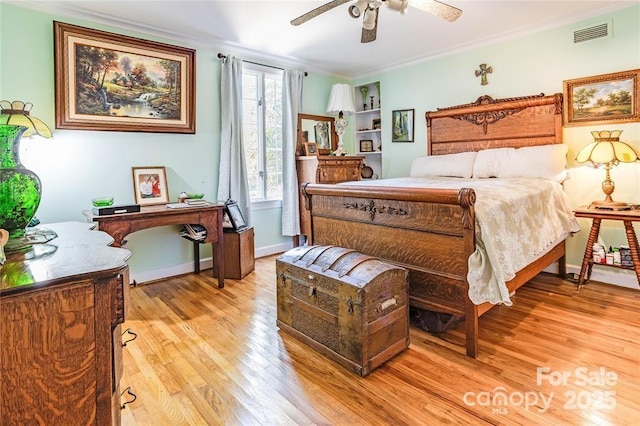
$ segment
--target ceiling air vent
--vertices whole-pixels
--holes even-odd
[[[574,44],[599,38],[608,37],[609,35],[609,23],[605,23],[597,25],[591,27],[574,31]]]

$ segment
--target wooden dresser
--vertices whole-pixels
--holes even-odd
[[[296,157],[297,174],[299,186],[306,182],[313,183],[319,183],[334,184],[342,182],[360,180],[362,168],[364,167],[364,156],[300,156]],[[309,212],[305,208],[303,196],[300,194],[300,219],[301,235],[309,236],[310,231],[310,217]],[[300,239],[296,239],[293,244],[298,245]]]
[[[90,229],[95,225],[79,222],[67,222],[42,226],[55,232],[59,236],[45,244],[34,245],[31,250],[9,253],[0,271],[0,407],[0,418],[8,424],[85,424],[120,425],[120,379],[122,375],[122,360],[121,325],[124,321],[128,299],[129,281],[126,261],[130,255],[129,251],[121,248],[108,247],[114,240],[108,234]]]

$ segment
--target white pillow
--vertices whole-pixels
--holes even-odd
[[[463,153],[423,156],[415,158],[412,162],[410,170],[410,177],[440,176],[470,178],[472,175],[473,168],[477,153],[475,152],[465,152]]]
[[[566,170],[568,146],[564,144],[553,144],[549,145],[516,148],[515,161],[504,164],[501,170],[499,177],[527,177],[542,178],[562,182],[566,176]]]
[[[488,149],[479,151],[473,167],[473,178],[481,178],[504,177],[501,176],[503,168],[505,168],[515,161],[516,155],[516,148],[496,148],[494,149]]]

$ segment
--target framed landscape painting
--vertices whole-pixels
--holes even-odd
[[[54,22],[54,36],[56,128],[69,129],[177,133],[195,133],[195,50],[101,31],[58,22]]]
[[[563,81],[564,83],[564,126],[575,126],[596,124],[617,123],[640,121],[639,105],[640,101],[639,83],[640,69]]]

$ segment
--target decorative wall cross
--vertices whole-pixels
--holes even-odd
[[[480,64],[479,66],[480,70],[475,70],[475,75],[476,77],[481,76],[481,85],[486,85],[488,84],[487,75],[488,73],[492,73],[492,71],[493,71],[491,66],[487,66],[487,64]]]

